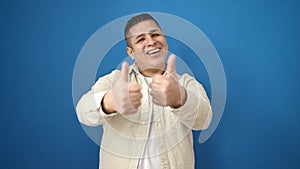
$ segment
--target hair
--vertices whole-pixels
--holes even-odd
[[[133,17],[129,20],[128,20],[126,25],[125,27],[124,34],[127,46],[130,47],[131,47],[131,44],[129,40],[130,37],[129,34],[130,29],[137,24],[144,21],[151,20],[155,22],[160,29],[161,29],[161,28],[158,22],[149,14],[140,14],[138,15],[137,15]]]

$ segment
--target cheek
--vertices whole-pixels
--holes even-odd
[[[136,51],[141,51],[142,50],[144,46],[143,43],[141,43],[133,45],[133,50]]]
[[[168,49],[168,45],[165,38],[163,38],[159,41],[163,44],[165,44],[163,45],[167,48],[165,49]]]
[[[145,59],[144,52],[143,54],[143,49],[141,48],[135,48],[133,51],[133,55],[135,60],[137,61],[141,61]]]

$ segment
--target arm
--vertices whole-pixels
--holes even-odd
[[[155,75],[151,84],[150,84],[152,100],[155,104],[162,106],[168,106],[167,109],[177,115],[180,119],[186,126],[195,130],[202,130],[208,128],[212,117],[212,112],[210,104],[205,91],[200,83],[199,83],[192,77],[187,74],[185,74],[180,77],[179,78],[176,72],[175,62],[176,56],[174,55],[170,55],[167,66],[165,76],[159,75]]]
[[[90,91],[83,95],[77,104],[76,109],[78,120],[82,123],[89,126],[97,126],[102,124],[107,120],[108,120],[113,116],[117,114],[115,113],[107,114],[103,108],[103,104],[101,104],[103,100],[104,100],[111,89],[113,85],[113,81],[119,73],[119,71],[114,71],[110,74],[105,76],[98,79],[98,80],[91,89]]]
[[[207,129],[211,121],[212,117],[212,111],[209,100],[204,89],[200,83],[198,82],[192,77],[186,74],[185,74],[180,77],[179,82],[186,91],[186,100],[182,106],[178,108],[170,108],[173,113],[179,116],[182,122],[187,126],[195,130],[202,130]]]
[[[124,115],[136,113],[139,106],[140,106],[142,97],[141,90],[140,86],[136,83],[128,82],[128,65],[125,61],[122,65],[121,71],[115,71],[110,74],[99,79],[89,92],[82,97],[78,103],[76,108],[79,121],[84,124],[92,126],[96,126],[102,124],[107,120],[120,113]]]

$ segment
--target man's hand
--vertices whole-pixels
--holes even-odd
[[[161,106],[169,106],[175,108],[177,108],[181,106],[185,103],[186,99],[186,92],[185,88],[180,85],[177,80],[176,70],[175,65],[176,56],[174,55],[170,55],[169,57],[165,76],[161,75],[156,75],[154,76],[151,84],[150,85],[151,90],[152,88],[151,94],[153,102],[154,103]]]
[[[131,114],[136,113],[139,106],[140,106],[141,102],[142,95],[140,86],[136,83],[129,83],[128,80],[128,72],[129,70],[128,65],[125,61],[122,65],[121,71],[121,75],[118,80],[117,79],[112,89],[107,92],[103,99],[102,106],[103,104],[103,110],[107,113],[119,112],[121,114]]]

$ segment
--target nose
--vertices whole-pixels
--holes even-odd
[[[146,40],[146,44],[147,46],[151,46],[155,44],[156,44],[156,42],[154,38],[152,36],[148,35],[147,34]]]

